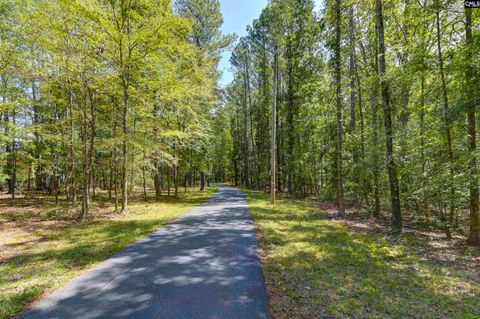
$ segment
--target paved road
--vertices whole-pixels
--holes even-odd
[[[121,253],[75,279],[63,289],[59,290],[37,303],[33,309],[21,315],[21,319],[67,319],[71,318],[92,319],[124,318],[175,319],[225,318],[229,319],[270,318],[265,287],[258,252],[258,245],[250,216],[248,212],[245,194],[235,189],[224,187],[220,187],[218,192],[210,201],[194,209],[171,224],[161,228],[143,240],[131,246]]]

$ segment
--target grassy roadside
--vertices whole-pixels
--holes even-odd
[[[270,205],[268,195],[257,191],[244,190],[248,193],[249,207],[258,229],[263,253],[264,267],[272,312],[275,318],[443,318],[480,319],[480,269],[473,270],[462,267],[463,262],[475,260],[473,256],[463,256],[463,260],[442,260],[432,260],[418,253],[414,248],[418,244],[413,237],[394,242],[383,236],[353,229],[339,221],[328,219],[308,202],[286,199],[279,200],[275,207]]]
[[[181,192],[177,199],[168,199],[161,202],[135,202],[130,205],[130,214],[126,216],[108,213],[101,214],[83,224],[79,224],[75,221],[58,219],[57,214],[52,204],[41,206],[19,206],[14,209],[4,203],[0,207],[0,256],[0,318],[8,318],[23,310],[28,303],[37,299],[45,293],[62,286],[68,281],[87,269],[106,259],[165,224],[211,197],[215,192],[216,188],[208,188],[206,192],[190,191],[186,193]],[[112,211],[107,207],[103,207],[103,211]]]

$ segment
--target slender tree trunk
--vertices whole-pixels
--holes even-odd
[[[478,172],[476,156],[476,116],[475,111],[476,107],[475,102],[474,91],[469,88],[469,85],[473,85],[475,82],[473,67],[469,66],[465,69],[466,75],[468,106],[468,112],[467,116],[468,120],[468,142],[470,154],[469,168],[470,178],[469,190],[470,216],[470,225],[469,234],[467,242],[471,245],[480,245],[480,222]],[[466,38],[467,54],[466,59],[468,63],[471,63],[473,54],[472,15],[472,8],[465,8],[466,22]]]
[[[378,101],[377,97],[379,94],[379,80],[380,80],[378,75],[379,71],[378,34],[376,34],[376,40],[374,45],[375,49],[374,60],[374,65],[373,65],[376,76],[372,89],[373,91],[371,95],[372,99],[373,127],[373,157],[374,167],[373,171],[374,183],[374,207],[373,216],[376,218],[380,217],[381,208],[380,191],[380,168],[379,149],[380,145],[379,136],[379,132],[378,105]]]
[[[33,108],[34,116],[33,114],[34,134],[34,139],[35,151],[34,156],[38,163],[40,158],[40,152],[39,154],[40,146],[40,135],[37,126],[41,122],[40,116],[38,111],[37,100],[37,91],[34,79],[31,82],[32,100]],[[35,170],[35,179],[34,177],[35,185],[35,189],[42,190],[43,186],[42,180],[43,176],[42,177],[41,169],[39,163]]]
[[[157,158],[155,165],[155,168],[156,170],[154,182],[156,198],[159,199],[161,196],[161,167],[160,162]]]
[[[421,205],[427,224],[429,224],[430,220],[430,214],[428,200],[425,189],[427,185],[426,184],[426,167],[425,144],[425,77],[422,73],[421,80],[421,99],[420,122],[420,134],[421,154],[422,176],[422,196],[421,201],[422,201]]]
[[[175,197],[179,196],[178,195],[179,187],[179,179],[178,181],[179,172],[178,165],[175,165],[174,168],[174,173],[175,189]]]
[[[170,166],[168,164],[166,167],[166,172],[167,186],[167,196],[170,197],[171,193],[170,189],[171,187],[171,178],[172,170]]]
[[[32,169],[32,165],[30,164],[28,169],[27,186],[27,191],[30,191],[31,189],[31,183]]]
[[[95,177],[93,169],[94,168],[93,164],[93,160],[95,155],[95,146],[94,141],[95,143],[96,127],[96,94],[89,89],[90,111],[90,119],[91,117],[90,130],[89,148],[88,153],[88,166],[89,180],[88,190],[93,189],[93,198],[95,198]],[[90,196],[88,199],[90,200]]]
[[[248,107],[250,111],[249,113],[250,125],[250,136],[252,153],[254,162],[255,172],[255,184],[257,189],[260,188],[260,175],[259,168],[258,153],[254,150],[256,149],[255,142],[253,124],[253,113],[251,93],[250,86],[250,74],[248,64],[246,66],[246,79],[247,77],[246,85],[248,100]]]
[[[118,165],[117,146],[115,142],[114,147],[114,186],[115,212],[118,212],[119,201],[118,190]],[[116,131],[116,130],[117,129],[113,130]]]
[[[11,165],[10,186],[10,192],[12,199],[15,199],[17,184],[17,149],[15,131],[13,131],[12,141],[11,146],[11,156],[10,163],[11,161],[10,167]],[[14,128],[16,125],[16,112],[14,109],[12,112],[12,121]]]
[[[234,155],[233,162],[234,177],[234,181],[233,185],[236,186],[240,185],[239,184],[239,179],[238,166],[237,159],[236,155]]]
[[[56,155],[54,158],[53,178],[53,185],[55,197],[55,205],[58,205],[59,197],[60,186],[59,183],[59,177],[57,173],[58,159]]]
[[[122,78],[123,84],[123,99],[124,104],[122,110],[122,131],[123,135],[122,150],[122,170],[121,189],[122,193],[121,208],[120,214],[128,214],[128,178],[127,174],[128,168],[128,118],[129,100],[129,96],[127,88],[126,80]]]
[[[389,84],[386,78],[386,53],[384,37],[384,28],[383,17],[382,0],[376,0],[377,29],[379,46],[379,70],[381,78],[381,83],[384,114],[384,120],[386,139],[386,146],[387,168],[390,184],[390,191],[392,211],[392,231],[395,233],[401,233],[402,229],[402,219],[400,201],[400,194],[395,161],[394,152],[392,113],[392,108],[390,98],[390,89]]]
[[[200,174],[200,191],[204,191],[205,189],[206,184],[205,182],[206,174],[202,171]]]
[[[178,195],[178,187],[179,189],[178,180],[178,172],[177,153],[177,144],[175,141],[174,148],[174,159],[173,174],[175,190],[174,193],[176,198]]]
[[[295,126],[296,108],[294,94],[294,68],[292,58],[292,53],[287,51],[287,94],[286,127],[286,139],[287,137],[285,153],[286,161],[285,161],[287,184],[287,190],[290,195],[296,195],[296,182],[294,179],[296,176],[296,168],[294,155],[295,149],[295,136],[296,124]]]
[[[70,165],[70,174],[69,178],[70,188],[69,194],[70,193],[72,205],[75,207],[77,203],[77,188],[75,175],[76,161],[75,142],[76,144],[75,137],[75,126],[73,110],[73,94],[69,91],[69,115],[70,137],[70,150],[69,148],[71,164]]]
[[[277,153],[276,146],[276,140],[277,108],[277,98],[278,88],[277,90],[278,82],[278,48],[275,44],[274,61],[274,73],[273,77],[272,100],[272,117],[271,130],[272,128],[271,137],[271,172],[270,170],[271,178],[270,191],[271,199],[271,203],[275,206],[276,200],[276,166]]]
[[[248,83],[247,85],[248,78],[247,80],[246,70],[244,73],[244,102],[243,100],[244,108],[243,112],[244,117],[243,138],[243,144],[244,172],[243,170],[244,178],[244,184],[247,188],[248,187],[250,186],[249,179],[249,153],[248,130],[248,114],[247,93],[247,89]]]
[[[343,135],[342,112],[342,101],[341,78],[341,68],[342,64],[341,59],[341,22],[342,0],[336,0],[335,15],[336,13],[336,30],[335,53],[335,70],[336,92],[336,106],[337,128],[337,141],[336,148],[337,154],[336,158],[337,164],[337,190],[338,210],[338,214],[341,218],[345,216],[345,202],[344,197],[343,174]]]
[[[11,142],[7,143],[6,147],[7,159],[7,163],[6,172],[8,176],[7,182],[8,184],[8,194],[10,194],[12,199],[15,199],[16,179],[16,148],[15,129],[10,130],[8,124],[5,127],[5,135],[11,138],[12,140]],[[8,80],[2,75],[3,88],[2,97],[2,101],[5,105],[7,102]],[[8,107],[4,112],[4,120],[6,124],[10,122],[10,117]],[[15,114],[15,110],[13,110],[11,116],[12,123],[14,127],[16,123]]]
[[[454,181],[455,174],[454,167],[454,159],[452,143],[451,126],[451,122],[449,116],[449,103],[446,82],[445,76],[441,42],[440,12],[438,10],[436,13],[437,47],[439,63],[442,87],[442,93],[444,106],[445,131],[447,142],[447,148],[449,163],[449,170],[450,174],[448,183],[450,191],[450,211],[448,219],[448,225],[445,226],[446,236],[450,239],[451,235],[449,229],[450,224],[453,224],[453,222],[455,211],[455,193],[456,193]]]
[[[365,133],[364,119],[363,102],[362,88],[358,70],[357,63],[355,63],[355,71],[357,84],[358,98],[358,108],[360,127],[360,140],[361,144],[360,146],[361,162],[364,163],[366,159]],[[364,174],[360,178],[360,185],[362,189],[364,200],[365,205],[368,205],[369,193],[369,182]]]
[[[90,176],[88,166],[89,168],[88,143],[88,134],[89,128],[88,130],[87,105],[83,105],[82,111],[83,115],[83,172],[82,177],[83,181],[82,190],[82,201],[81,218],[82,223],[85,221],[89,211],[89,186]]]
[[[278,111],[276,110],[275,115],[276,132],[275,139],[276,143],[275,147],[276,159],[276,181],[275,179],[277,192],[278,191],[282,192],[285,187],[285,183],[284,162],[283,151],[284,145],[283,141],[283,136],[281,133],[283,129],[281,118]],[[278,110],[280,104],[282,104],[281,85],[281,77],[279,69],[279,55],[277,52],[276,73],[276,109]]]
[[[359,194],[360,190],[360,177],[361,173],[359,170],[359,149],[356,137],[357,133],[356,101],[356,91],[355,87],[356,81],[355,76],[356,64],[355,41],[355,31],[353,5],[349,10],[349,20],[350,32],[349,37],[350,45],[349,66],[350,88],[350,126],[351,134],[354,138],[353,155],[352,153],[353,161],[353,179],[355,186],[354,192],[355,200],[355,206],[359,211],[361,203]]]
[[[109,170],[109,182],[108,180],[109,186],[108,185],[109,193],[108,191],[109,196],[109,201],[113,200],[112,199],[113,180],[114,169],[113,164],[113,152],[110,152]]]
[[[145,149],[143,149],[143,158],[142,173],[142,177],[143,195],[145,202],[147,199],[146,180],[146,158]]]
[[[132,147],[129,147],[130,157],[130,173],[128,185],[128,196],[130,196],[133,191],[133,188],[135,184],[134,181],[135,175],[136,177],[135,170],[136,149],[133,144]],[[137,124],[137,120],[134,116],[132,132],[134,136],[136,134]]]

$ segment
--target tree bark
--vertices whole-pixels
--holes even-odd
[[[156,198],[159,199],[161,196],[161,166],[159,161],[157,158],[155,165],[155,170],[156,170],[154,179],[155,193]]]
[[[349,66],[350,88],[350,126],[351,134],[354,138],[354,143],[352,155],[353,159],[353,179],[355,186],[354,192],[355,202],[355,207],[359,210],[361,205],[359,196],[360,188],[360,177],[361,173],[359,170],[359,149],[356,137],[357,126],[356,105],[356,76],[355,78],[356,70],[355,36],[354,13],[353,5],[349,10],[349,25],[350,29],[349,38],[350,45]]]
[[[248,130],[248,115],[247,92],[247,83],[248,79],[247,78],[246,71],[245,69],[244,76],[244,102],[243,100],[244,108],[243,112],[244,117],[243,138],[243,147],[244,169],[243,173],[244,177],[244,184],[247,188],[248,187],[250,186],[249,179],[249,153]]]
[[[390,98],[390,89],[389,84],[386,78],[386,53],[384,35],[383,10],[382,5],[382,0],[376,0],[376,19],[379,49],[379,71],[381,78],[381,85],[383,102],[384,116],[384,121],[386,140],[386,145],[387,169],[389,177],[392,215],[392,229],[393,233],[401,233],[402,229],[402,219],[400,201],[400,195],[394,152],[394,148],[392,114],[392,108]]]
[[[70,173],[69,179],[70,189],[69,193],[71,198],[72,205],[75,207],[77,203],[77,190],[75,174],[76,161],[75,144],[76,143],[75,138],[75,126],[73,110],[73,94],[69,91],[69,115],[70,137],[70,146],[69,150],[70,154],[70,169],[69,175]]]
[[[15,132],[14,130],[12,134],[11,153],[10,155],[11,157],[9,161],[10,163],[10,168],[11,172],[10,177],[10,189],[9,189],[11,196],[12,199],[15,199],[17,184],[17,149]],[[15,128],[16,125],[16,111],[12,109],[12,123]]]
[[[427,185],[426,184],[426,177],[425,179],[426,171],[426,167],[425,144],[425,76],[426,75],[422,74],[421,79],[421,99],[420,122],[420,136],[421,154],[422,176],[422,189],[421,208],[424,212],[424,214],[427,224],[428,224],[430,220],[430,214],[428,200],[425,189]]]
[[[128,165],[128,121],[127,123],[128,115],[129,101],[129,97],[126,85],[123,79],[124,85],[124,104],[122,110],[122,131],[123,135],[122,152],[122,170],[121,189],[122,193],[121,204],[121,214],[128,214],[128,179],[127,175]]]
[[[81,214],[80,218],[83,223],[85,221],[89,211],[89,186],[90,176],[89,169],[88,142],[88,123],[87,110],[87,106],[83,103],[82,111],[83,117],[83,170],[82,174],[83,179],[82,190],[82,205]]]
[[[437,41],[437,48],[439,63],[442,87],[442,92],[444,108],[445,130],[446,137],[447,141],[447,148],[449,164],[449,171],[450,175],[448,181],[450,193],[450,210],[448,219],[448,223],[445,227],[447,237],[451,237],[449,230],[449,224],[453,224],[453,222],[455,211],[455,193],[456,193],[454,181],[455,174],[454,167],[454,159],[452,143],[451,124],[449,113],[449,103],[444,68],[443,56],[442,52],[441,39],[440,11],[436,11],[436,19]]]
[[[202,171],[200,174],[200,191],[204,191],[205,189],[206,183],[205,178],[206,180],[206,174]]]
[[[178,180],[178,172],[177,153],[177,143],[175,140],[174,147],[174,159],[173,172],[174,186],[175,188],[174,193],[175,197],[179,196],[178,195],[178,187],[179,189]]]
[[[343,135],[342,112],[342,101],[341,78],[341,65],[342,67],[341,58],[341,9],[342,4],[341,0],[336,0],[335,14],[336,18],[336,30],[335,53],[335,70],[336,92],[336,107],[337,129],[337,141],[336,148],[337,154],[336,158],[337,164],[337,190],[338,210],[338,214],[341,218],[345,216],[345,202],[344,197],[343,174]]]
[[[171,193],[171,189],[170,191],[171,185],[171,178],[172,170],[170,165],[167,165],[165,168],[165,173],[167,185],[167,196],[170,197]]]
[[[277,109],[277,98],[278,72],[278,50],[277,45],[275,45],[274,60],[274,64],[272,96],[272,101],[271,138],[271,168],[270,172],[271,176],[270,192],[271,198],[271,202],[274,206],[276,202],[276,166],[277,168],[276,161],[277,157],[276,144],[276,139]]]
[[[115,142],[114,147],[114,192],[115,212],[118,212],[119,201],[118,190],[118,165],[117,146]],[[116,130],[117,129],[113,130],[116,131]]]
[[[143,157],[142,174],[142,181],[143,191],[143,195],[145,202],[147,199],[146,180],[146,158],[145,149],[143,149]]]
[[[467,243],[471,245],[480,245],[480,222],[478,172],[476,156],[476,119],[475,108],[476,110],[474,91],[469,86],[475,84],[475,78],[472,66],[467,66],[465,73],[467,88],[468,110],[467,118],[468,118],[468,143],[470,154],[469,168],[470,174],[469,194],[470,212],[470,228]],[[466,22],[466,51],[467,55],[466,57],[467,63],[471,63],[473,54],[472,15],[472,8],[465,8]]]
[[[258,155],[256,151],[254,132],[253,121],[253,114],[252,101],[250,85],[250,74],[249,70],[248,63],[246,63],[246,87],[248,99],[248,103],[250,124],[250,135],[251,147],[253,158],[255,170],[255,184],[257,189],[260,188],[260,182],[259,178],[260,178],[259,168]],[[253,185],[253,181],[252,179],[252,183]]]

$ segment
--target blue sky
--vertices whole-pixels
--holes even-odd
[[[239,37],[246,35],[246,27],[252,23],[254,19],[258,18],[262,10],[267,4],[269,0],[220,0],[224,21],[222,29],[225,34],[232,33],[236,33]],[[233,78],[231,72],[229,71],[230,67],[229,59],[232,53],[227,51],[222,54],[222,59],[219,66],[220,71],[223,73],[221,84],[224,85],[230,83]],[[323,0],[314,0],[318,5]]]
[[[236,33],[239,37],[246,35],[246,27],[254,21],[260,14],[262,10],[267,4],[267,0],[220,0],[224,21],[222,29],[225,34],[232,33]],[[220,70],[223,74],[221,84],[225,85],[231,82],[232,78],[232,74],[229,71],[230,65],[229,60],[232,53],[227,51],[222,54],[222,59],[219,66]]]

